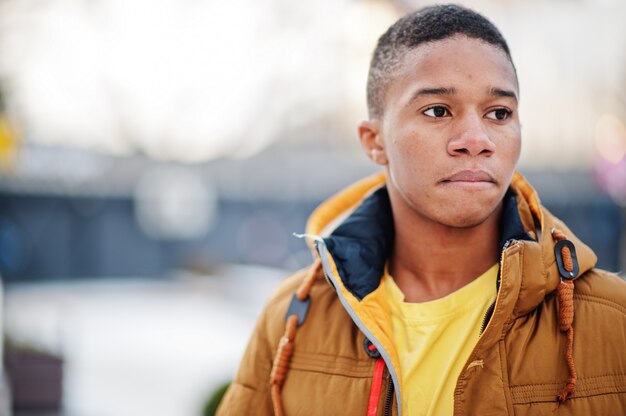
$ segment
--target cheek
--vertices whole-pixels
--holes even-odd
[[[511,138],[510,151],[510,156],[514,165],[516,165],[519,159],[521,152],[521,139],[519,135],[519,134]]]
[[[443,175],[442,171],[445,170],[446,162],[446,153],[445,149],[437,149],[435,141],[432,137],[425,137],[414,134],[408,139],[398,139],[393,145],[392,151],[388,153],[389,157],[389,172],[398,186],[402,189],[403,193],[408,197],[415,194],[425,194],[430,192],[429,186],[435,182]]]
[[[428,171],[428,161],[433,159],[428,157],[424,151],[425,149],[417,144],[415,141],[411,143],[398,143],[394,148],[389,162],[390,168],[394,173],[397,178],[403,178],[406,180],[411,180],[416,181]]]
[[[431,160],[435,155],[437,150],[433,145],[435,142],[433,136],[425,132],[423,128],[420,128],[413,123],[405,123],[404,128],[395,135],[388,145],[391,146],[391,152],[392,158],[398,166],[412,167],[415,169],[416,165],[421,165],[421,168],[424,169],[423,163]]]
[[[519,127],[511,127],[511,129],[504,134],[500,143],[498,147],[503,159],[509,163],[513,169],[515,164],[516,165],[521,153],[521,140]]]
[[[429,185],[432,181],[432,176],[434,176],[430,170],[432,160],[424,159],[418,149],[408,149],[404,152],[398,152],[394,161],[390,163],[388,172],[395,186],[406,201],[410,201],[411,206],[422,205],[430,198],[432,190]],[[410,152],[416,152],[416,155]]]

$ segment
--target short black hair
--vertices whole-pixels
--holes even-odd
[[[449,4],[426,7],[402,17],[387,30],[379,39],[371,60],[367,84],[367,101],[370,118],[377,118],[382,116],[384,112],[384,99],[391,77],[401,64],[406,53],[424,43],[446,39],[458,34],[484,41],[501,49],[513,64],[508,45],[501,33],[488,19],[476,12],[458,5]]]

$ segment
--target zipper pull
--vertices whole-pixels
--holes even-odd
[[[368,356],[376,360],[374,367],[374,369],[368,402],[367,412],[366,416],[376,416],[378,412],[378,405],[382,388],[385,365],[384,359],[381,356],[375,345],[366,337],[365,338],[363,344],[365,350]]]
[[[380,358],[381,356],[375,345],[366,337],[365,337],[363,342],[364,348],[366,352],[370,358]]]

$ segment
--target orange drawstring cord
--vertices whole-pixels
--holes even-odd
[[[285,333],[279,342],[270,375],[270,390],[274,413],[277,416],[284,416],[280,393],[286,377],[292,353],[293,353],[295,336],[298,327],[299,317],[296,313],[287,317]],[[298,300],[305,301],[308,297],[321,267],[321,263],[320,259],[316,259],[308,274],[298,288],[295,294]]]
[[[557,398],[560,403],[565,402],[574,391],[576,386],[577,378],[573,355],[573,350],[574,330],[572,326],[574,317],[574,304],[573,300],[574,288],[573,280],[563,280],[562,278],[558,288],[557,294],[559,305],[559,314],[560,332],[566,332],[567,340],[565,356],[568,368],[568,378],[565,386],[560,393]],[[568,247],[563,246],[560,253],[563,260],[563,268],[570,273],[574,270],[572,255]],[[557,241],[567,240],[566,236],[559,230],[556,229],[551,232],[553,236]]]
[[[287,320],[285,335],[281,339],[275,357],[270,377],[271,395],[275,416],[283,416],[282,404],[280,396],[281,389],[287,372],[290,359],[293,351],[295,334],[296,333],[298,317],[292,314]]]

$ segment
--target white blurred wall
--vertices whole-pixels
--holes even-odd
[[[201,161],[227,155],[248,156],[278,140],[289,146],[337,147],[337,141],[356,149],[356,123],[365,116],[365,82],[369,58],[378,36],[403,12],[430,3],[419,1],[331,0],[303,3],[273,0],[260,3],[249,0],[178,2],[170,0],[47,1],[6,0],[0,4],[0,75],[12,116],[21,126],[27,143],[85,147],[115,154],[143,154],[160,160]],[[595,153],[594,135],[600,118],[608,114],[624,122],[626,112],[626,3],[621,1],[510,0],[506,1],[462,1],[494,20],[509,41],[519,73],[524,144],[521,165],[534,168],[583,169],[589,166]]]

